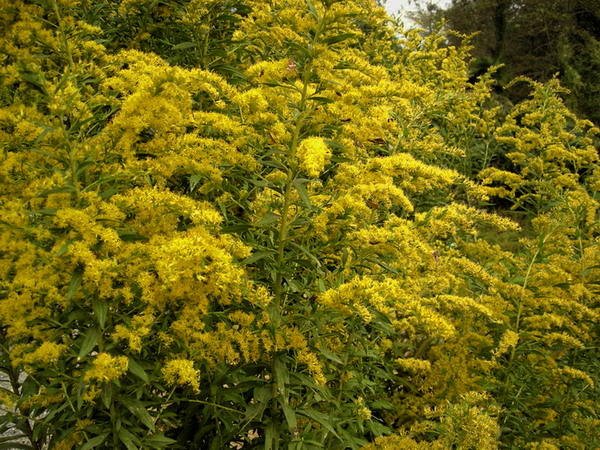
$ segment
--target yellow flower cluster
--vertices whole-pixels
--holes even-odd
[[[128,358],[125,356],[113,356],[108,353],[99,353],[94,359],[92,363],[92,367],[85,372],[84,376],[84,380],[89,381],[94,380],[98,382],[108,382],[122,377],[128,371]]]
[[[195,369],[193,361],[185,359],[174,359],[167,362],[162,369],[163,376],[168,385],[189,385],[194,391],[199,392],[199,384],[200,374],[199,370]]]
[[[512,349],[515,348],[519,340],[519,334],[511,330],[507,330],[502,336],[497,348],[494,352],[494,356],[496,358],[505,354]]]
[[[323,386],[327,381],[323,371],[323,367],[318,358],[316,354],[305,348],[301,348],[297,353],[298,362],[306,365],[309,372],[315,381],[317,385]]]
[[[111,338],[116,341],[121,340],[127,340],[130,349],[135,352],[139,353],[142,349],[143,338],[150,334],[151,330],[151,325],[155,318],[151,314],[145,315],[137,315],[132,318],[131,329],[121,324],[116,324],[114,333],[112,333]]]
[[[331,156],[331,151],[323,139],[316,137],[310,137],[303,140],[298,147],[296,157],[298,158],[300,167],[312,178],[317,178],[323,171]]]
[[[46,365],[57,362],[62,353],[66,350],[66,345],[62,344],[58,344],[51,342],[43,342],[41,345],[31,352],[21,353],[22,356],[18,356],[22,348],[16,348],[12,350],[14,355],[13,360],[13,365],[22,364],[27,366],[34,365]]]
[[[417,374],[421,372],[426,372],[431,369],[431,365],[430,361],[425,360],[421,360],[413,358],[401,358],[396,360],[396,361],[401,368],[406,371]]]

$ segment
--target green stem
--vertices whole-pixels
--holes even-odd
[[[185,399],[181,401],[185,401],[187,403],[198,403],[203,404],[217,408],[233,412],[240,414],[245,414],[245,412],[241,411],[218,404],[210,402],[205,401],[188,399]]]
[[[284,203],[281,215],[281,221],[278,233],[276,266],[278,271],[276,277],[274,288],[275,305],[278,310],[282,303],[282,284],[283,278],[282,269],[285,253],[285,244],[290,222],[289,211],[291,204],[292,184],[298,172],[291,167],[288,167],[287,176],[284,194]],[[293,133],[288,155],[288,161],[291,161],[296,153],[299,143],[301,130],[305,119],[307,96],[311,70],[310,66],[305,69],[303,76],[303,85],[301,93],[301,98],[298,107],[299,114],[296,119]]]
[[[286,184],[284,194],[284,202],[281,214],[281,221],[278,233],[277,246],[277,256],[276,263],[277,271],[274,288],[274,304],[276,316],[274,329],[277,330],[280,325],[283,294],[283,265],[285,258],[285,246],[290,223],[289,210],[291,205],[292,195],[292,185],[297,173],[292,167],[288,167]],[[304,81],[299,108],[300,113],[296,120],[288,156],[288,162],[292,160],[296,152],[299,142],[300,133],[304,120],[304,110],[306,101],[308,82],[309,78],[306,71],[302,81]],[[272,419],[276,416],[279,409],[277,399],[279,395],[278,388],[278,382],[275,367],[278,355],[274,353],[271,364],[272,383],[271,404]]]
[[[527,288],[533,266],[537,260],[538,257],[548,238],[553,234],[554,230],[545,235],[539,244],[528,265],[523,284],[523,290]],[[516,356],[517,343],[512,348],[505,371],[504,390],[504,398],[507,395],[510,381],[510,369]],[[515,332],[519,334],[524,305],[523,298],[520,296],[518,304],[515,326]]]
[[[529,264],[527,269],[526,274],[523,285],[523,289],[527,288],[528,283],[532,268],[535,263],[540,252],[540,247],[538,247],[535,252]],[[519,297],[519,301],[517,314],[515,328],[515,330],[518,334],[520,327],[520,323],[523,310],[523,299]],[[545,242],[545,238],[542,244]],[[513,348],[513,354],[514,352],[514,346]]]
[[[118,435],[118,431],[116,425],[116,421],[117,413],[114,400],[112,400],[110,408],[110,416],[112,425],[113,447],[114,449],[118,449],[121,448],[120,441],[120,439]]]
[[[298,173],[293,160],[298,148],[302,129],[305,122],[307,106],[308,90],[312,71],[311,62],[307,62],[303,70],[301,97],[298,106],[298,115],[295,121],[292,137],[287,156],[287,176],[284,193],[284,199],[277,239],[276,274],[274,288],[274,330],[277,330],[280,326],[283,303],[283,267],[285,259],[285,251],[287,238],[291,221],[290,212],[292,201],[292,185]],[[271,364],[272,387],[271,398],[271,417],[272,421],[278,414],[279,408],[277,400],[279,396],[276,366],[278,355],[273,353]],[[275,442],[275,449],[278,448],[278,442]],[[287,403],[287,397],[282,400]],[[315,33],[315,40],[319,33]],[[280,394],[286,396],[285,392]]]
[[[69,73],[72,73],[74,67],[74,63],[71,51],[69,46],[66,32],[58,7],[56,0],[53,0],[52,3],[53,9],[56,16],[57,22],[58,27],[60,32],[62,43],[65,52],[69,63]]]
[[[278,234],[278,240],[276,266],[278,271],[276,277],[274,288],[275,306],[279,311],[282,301],[282,292],[283,273],[282,269],[285,253],[285,243],[287,236],[289,224],[289,209],[291,205],[291,190],[294,177],[294,173],[292,169],[288,169],[288,173],[284,196],[284,203],[281,216],[281,222]]]

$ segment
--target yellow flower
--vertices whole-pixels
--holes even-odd
[[[299,362],[307,365],[309,371],[316,383],[321,386],[325,385],[326,379],[324,375],[322,366],[316,355],[308,350],[306,347],[297,352],[297,357]]]
[[[302,141],[297,150],[296,156],[299,162],[300,166],[310,177],[315,178],[319,176],[323,171],[326,165],[329,161],[331,157],[331,151],[323,139],[316,137],[311,137]]]
[[[367,407],[366,406],[363,397],[358,397],[355,401],[356,408],[356,412],[357,416],[361,418],[363,420],[368,420],[370,419],[372,414],[371,410]]]
[[[91,385],[84,393],[82,397],[84,401],[89,403],[94,404],[97,397],[101,394],[101,390],[95,385]]]
[[[417,359],[413,358],[401,358],[396,360],[400,367],[405,370],[414,373],[421,373],[429,371],[431,368],[431,363],[426,360]]]
[[[93,380],[100,382],[107,382],[121,377],[127,372],[128,366],[128,358],[125,356],[119,356],[115,357],[107,353],[101,353],[94,359],[92,368],[87,371],[84,376],[84,380],[88,381]]]
[[[504,354],[517,345],[519,338],[519,334],[511,330],[506,330],[501,339],[497,349],[493,352],[494,358],[496,358]]]
[[[111,336],[114,341],[123,340],[128,340],[130,350],[140,353],[142,346],[142,339],[148,335],[151,330],[150,328],[154,319],[152,315],[145,315],[140,315],[134,316],[131,323],[132,327],[128,328],[120,324],[115,326],[115,332],[113,332]]]
[[[285,330],[289,343],[290,347],[294,349],[303,349],[307,347],[307,343],[306,339],[297,327]]]
[[[162,370],[163,377],[168,385],[189,385],[195,392],[199,392],[199,382],[200,374],[199,370],[195,369],[193,361],[185,359],[174,359],[167,362]]]
[[[65,350],[66,346],[62,344],[57,344],[50,342],[44,342],[35,350],[33,352],[24,354],[21,358],[13,358],[13,364],[19,363],[30,364],[49,364],[57,361],[63,351]]]

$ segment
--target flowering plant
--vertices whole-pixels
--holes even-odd
[[[497,103],[486,77],[473,86],[466,81],[466,48],[445,48],[442,36],[403,30],[371,0],[249,0],[239,1],[53,0],[34,2],[0,0],[1,51],[0,88],[1,196],[0,366],[10,386],[1,390],[3,428],[17,428],[30,444],[4,441],[28,448],[333,448],[496,448],[500,445],[592,447],[598,443],[598,295],[595,287],[600,277],[595,129],[566,111],[554,83],[534,87],[531,99],[507,111]],[[508,199],[527,217],[517,225],[498,196]]]

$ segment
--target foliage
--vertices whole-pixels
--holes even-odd
[[[400,30],[374,2],[363,0],[144,1],[0,1],[1,51],[0,87],[1,197],[0,366],[11,386],[0,390],[4,428],[18,429],[30,444],[2,438],[12,448],[396,448],[496,448],[502,445],[535,448],[592,448],[598,445],[598,285],[600,281],[597,153],[591,143],[598,130],[571,114],[560,100],[558,83],[534,84],[531,98],[511,109],[495,103],[490,75],[468,84],[467,47],[444,47],[444,36]],[[526,215],[522,227],[502,214],[507,204]],[[502,235],[520,237],[508,247]]]
[[[473,41],[475,61],[472,69],[475,75],[481,74],[491,66],[501,64],[506,65],[498,75],[499,83],[503,86],[516,76],[526,76],[545,83],[558,74],[563,85],[571,91],[566,100],[573,110],[596,123],[600,123],[598,96],[600,88],[595,75],[600,67],[600,3],[589,0],[558,0],[550,2],[543,0],[454,0],[446,10],[434,10],[424,17],[443,16],[447,21],[447,26],[464,34],[478,33]],[[523,84],[503,92],[513,101],[522,100],[528,93]]]

